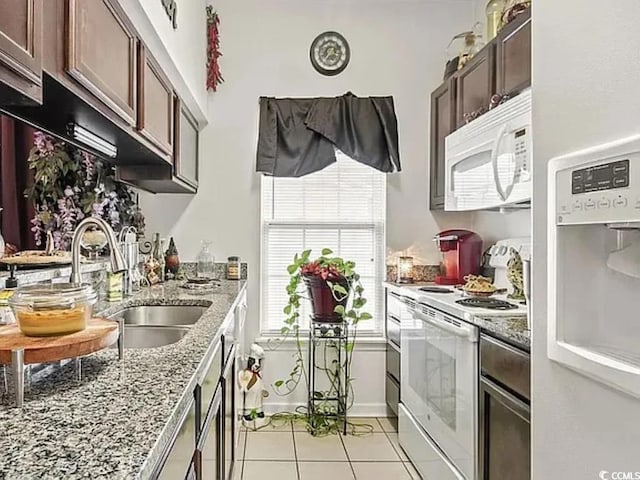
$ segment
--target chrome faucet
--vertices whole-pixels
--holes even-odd
[[[94,226],[105,232],[110,250],[110,255],[111,269],[112,273],[122,272],[127,269],[127,265],[123,256],[119,248],[115,233],[110,225],[102,219],[97,217],[87,217],[78,224],[74,233],[72,240],[72,263],[70,283],[81,284],[80,263],[80,249],[82,237],[89,227]]]

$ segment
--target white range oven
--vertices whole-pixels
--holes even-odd
[[[531,90],[529,89],[457,130],[445,139],[445,210],[454,211],[480,210],[485,209],[528,207],[531,199],[532,183],[531,167],[532,163],[532,138],[531,125],[532,121]]]
[[[424,479],[443,480],[476,480],[477,461],[478,351],[479,328],[460,320],[427,304],[428,298],[419,296],[412,316],[403,316],[401,328],[401,403],[399,407],[399,441]]]

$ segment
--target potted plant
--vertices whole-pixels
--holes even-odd
[[[303,339],[300,333],[300,310],[305,297],[310,299],[313,312],[312,320],[321,323],[331,323],[333,328],[340,328],[341,323],[349,334],[347,342],[327,342],[321,364],[311,366],[325,373],[328,380],[326,390],[311,392],[315,399],[334,398],[340,386],[340,378],[350,371],[357,334],[357,325],[362,321],[372,319],[371,314],[363,310],[367,302],[355,263],[333,255],[330,249],[324,248],[319,258],[311,259],[311,249],[296,255],[287,269],[290,277],[287,287],[288,301],[283,310],[285,318],[281,333],[284,337],[279,340],[279,346],[288,338],[294,337],[296,345],[296,352],[294,356],[294,366],[286,379],[276,381],[273,386],[277,395],[289,395],[302,383],[309,389],[309,374],[303,353]],[[298,408],[295,414],[279,414],[276,418],[291,415],[294,419],[306,422],[307,428],[315,436],[339,431],[342,419],[336,418],[336,408],[327,400],[326,405],[309,412],[304,407]],[[347,374],[346,387],[349,408],[353,402],[353,390],[352,379]],[[336,349],[343,349],[339,356]]]
[[[291,267],[295,267],[294,277],[298,269],[308,292],[312,307],[314,321],[324,323],[338,323],[343,321],[341,312],[346,306],[349,284],[344,272],[332,262],[337,259],[326,259],[322,258],[308,263],[302,263],[300,267],[294,262]],[[343,307],[336,311],[337,306]],[[298,262],[303,261],[299,258]]]

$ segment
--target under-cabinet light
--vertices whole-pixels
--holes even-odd
[[[69,133],[74,139],[103,154],[111,158],[115,158],[117,155],[117,147],[109,142],[98,136],[92,132],[74,123],[69,123]]]

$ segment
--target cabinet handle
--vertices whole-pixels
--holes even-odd
[[[199,439],[198,444],[196,447],[199,451],[203,451],[210,430],[211,424],[214,421],[218,411],[220,410],[220,406],[222,402],[222,394],[221,389],[218,389],[211,403],[210,403],[206,418],[202,428],[202,433]]]
[[[387,346],[391,347],[396,353],[401,354],[401,352],[400,347],[399,347],[391,340],[390,339],[387,343]]]
[[[229,354],[227,363],[224,372],[222,376],[225,381],[232,372],[235,361],[236,347],[234,346]]]
[[[489,380],[488,378],[483,376],[481,379],[481,390],[495,398],[528,423],[530,422],[530,407],[525,403],[498,385]],[[481,400],[484,404],[484,399]]]

